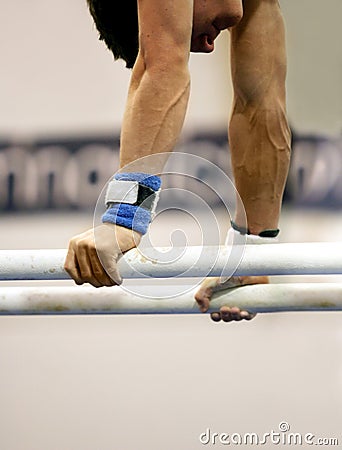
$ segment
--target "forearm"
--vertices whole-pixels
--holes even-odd
[[[189,97],[190,85],[190,75],[186,64],[171,65],[164,67],[154,67],[147,70],[145,66],[143,58],[139,58],[132,74],[127,103],[122,126],[120,158],[120,168],[146,156],[158,153],[166,153],[172,151],[179,137],[183,124]],[[162,164],[161,158],[153,159],[149,158],[146,162],[149,171],[158,169],[158,167],[151,167],[151,163]],[[139,166],[143,172],[144,161],[140,161]]]
[[[283,193],[288,172],[290,153],[290,134],[286,115],[285,106],[278,98],[274,97],[258,105],[242,105],[240,99],[236,99],[230,124],[230,146],[236,186],[246,212],[248,227],[252,233],[257,234],[266,229],[277,229]],[[237,210],[236,223],[243,222],[244,212]]]
[[[144,171],[148,173],[157,172],[161,170],[168,154],[173,148],[179,136],[184,120],[189,94],[190,78],[188,68],[193,8],[192,0],[175,0],[165,5],[158,0],[137,0],[138,6],[139,36],[139,54],[133,70],[123,124],[121,139],[120,168],[130,164],[129,171]],[[163,153],[165,157],[146,158],[133,165],[131,163],[147,156]]]
[[[229,131],[232,162],[236,186],[242,200],[247,216],[248,227],[254,235],[266,229],[274,229],[278,227],[278,223],[283,193],[288,171],[290,156],[290,133],[286,113],[285,87],[286,63],[284,25],[277,1],[249,0],[246,18],[232,34],[232,68],[234,88],[234,101]],[[235,220],[243,222],[244,213],[238,210]]]

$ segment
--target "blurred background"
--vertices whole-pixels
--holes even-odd
[[[336,437],[342,445],[342,337],[340,313],[282,313],[260,315],[250,323],[213,324],[207,316],[85,317],[0,317],[0,450],[194,450],[204,447],[220,447],[219,443],[205,445],[198,440],[201,433],[238,433],[279,431],[279,422],[287,421],[292,432],[311,433],[317,437]],[[98,38],[84,0],[61,1],[41,0],[5,2],[1,0],[0,41],[1,63],[0,78],[0,248],[7,249],[66,248],[69,238],[92,227],[94,208],[103,186],[118,167],[119,135],[130,73],[121,62],[116,62]],[[293,135],[293,154],[280,226],[282,242],[342,241],[342,107],[341,0],[280,2],[286,20],[288,56],[288,113]],[[231,175],[226,131],[232,95],[229,68],[229,35],[223,32],[213,55],[191,55],[192,90],[187,119],[177,150],[206,158]],[[152,228],[154,245],[168,245],[174,228],[182,230],[189,244],[196,244],[202,235],[188,216],[177,213],[159,218]],[[186,176],[172,181],[177,187],[189,192],[195,191],[215,213],[222,237],[230,224],[217,199],[199,186],[193,187]],[[169,200],[187,211],[192,207],[191,196],[176,195]],[[342,281],[341,277],[294,277],[296,281]],[[199,179],[208,168],[205,162],[190,168]],[[192,211],[203,229],[206,225],[205,210]],[[292,277],[276,277],[273,282],[293,281]],[[2,288],[15,284],[2,282]]]

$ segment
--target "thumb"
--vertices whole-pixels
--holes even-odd
[[[117,254],[112,255],[114,254],[112,252],[104,251],[102,252],[98,252],[98,255],[102,265],[104,269],[108,275],[117,285],[121,285],[123,281],[123,280],[119,272],[117,262],[120,256]]]

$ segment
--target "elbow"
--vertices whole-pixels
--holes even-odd
[[[235,106],[234,110],[249,112],[253,114],[253,112],[262,111],[282,111],[285,115],[286,111],[286,96],[285,89],[275,88],[271,88],[273,89],[263,90],[259,92],[251,92],[235,93],[235,100],[234,102]]]
[[[150,39],[149,36],[145,37],[140,36],[139,43],[139,57],[143,62],[145,69],[149,71],[170,71],[174,70],[181,71],[188,70],[188,64],[190,52],[190,42],[187,36],[175,38],[173,34],[169,33],[159,36],[159,40]]]
[[[145,70],[151,74],[164,75],[168,74],[174,76],[180,76],[189,72],[188,63],[188,54],[181,49],[175,50],[173,47],[172,51],[165,49],[162,54],[145,54],[143,57]]]
[[[150,53],[149,52],[139,51],[136,63],[133,69],[132,78],[139,82],[146,74],[150,80],[156,80],[159,84],[161,79],[165,81],[171,80],[175,83],[188,83],[190,79],[190,74],[188,64],[188,56],[185,51],[172,49],[172,52],[165,50],[161,53],[155,51]]]
[[[162,78],[168,78],[172,77],[173,79],[180,78],[190,78],[189,72],[188,61],[181,55],[174,54],[171,56],[164,55],[161,59],[156,58],[152,58],[144,61],[145,71],[153,77]]]
[[[268,74],[263,77],[257,78],[254,76],[249,78],[248,75],[244,77],[243,76],[239,78],[239,82],[235,84],[234,89],[235,98],[243,105],[254,107],[260,105],[264,105],[283,104],[285,107],[286,99],[286,85],[285,80],[286,76],[285,69],[281,69],[275,74]]]
[[[249,123],[249,127],[259,126],[263,124],[271,124],[272,128],[276,128],[278,124],[281,124],[284,131],[286,130],[286,134],[290,133],[288,124],[286,102],[285,97],[276,90],[259,95],[252,95],[248,97],[244,96],[235,95],[234,105],[233,106],[231,119],[234,123],[234,118],[240,117],[241,118]]]
[[[276,58],[272,54],[270,60],[264,62],[266,68],[252,67],[248,64],[242,64],[233,71],[233,81],[235,97],[239,99],[243,104],[250,105],[267,104],[277,102],[285,104],[286,92],[286,59],[284,55],[280,55]]]

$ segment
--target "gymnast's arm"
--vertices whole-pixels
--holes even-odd
[[[165,3],[159,0],[138,0],[139,38],[139,53],[133,69],[121,133],[120,169],[125,168],[124,171],[153,173],[160,172],[165,158],[155,157],[133,163],[141,158],[158,153],[166,154],[172,150],[178,138],[184,121],[190,91],[190,77],[188,67],[192,27],[193,0],[175,0]],[[121,278],[117,268],[117,261],[122,254],[139,244],[141,236],[138,232],[109,223],[105,223],[71,239],[64,268],[77,284],[89,283],[96,287],[120,284]]]
[[[243,226],[246,211],[248,228],[252,234],[258,234],[265,230],[277,229],[283,193],[288,171],[290,156],[290,132],[286,115],[285,90],[286,60],[284,22],[277,0],[244,0],[244,16],[239,24],[231,29],[231,68],[234,91],[234,98],[229,130],[229,140],[235,183],[243,204],[245,212],[238,209],[242,202],[236,202],[238,206],[234,222],[238,225]],[[206,312],[213,292],[248,284],[267,283],[267,277],[233,277],[223,284],[220,279],[210,278],[204,281],[195,297],[202,311]],[[245,312],[241,312],[236,308],[222,307],[220,311],[211,315],[215,321],[223,320],[228,322],[232,320],[250,319],[252,315]]]
[[[142,157],[156,153],[172,151],[181,131],[188,102],[190,87],[190,78],[188,66],[192,26],[193,0],[176,0],[164,3],[159,0],[138,0],[139,36],[139,53],[133,70],[124,117],[121,136],[120,168]],[[148,167],[145,172],[149,172],[152,168]]]
[[[231,30],[231,66],[234,91],[234,101],[229,130],[229,136],[233,169],[236,185],[246,211],[248,226],[252,234],[258,234],[267,229],[277,229],[283,193],[288,172],[290,157],[290,132],[286,112],[285,80],[286,76],[286,56],[284,23],[278,0],[245,0],[244,5],[244,16],[241,22]],[[239,224],[239,210],[234,221]]]

